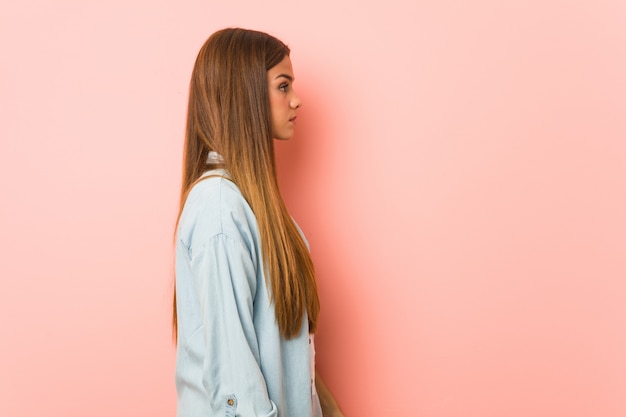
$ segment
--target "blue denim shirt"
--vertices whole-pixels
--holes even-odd
[[[312,405],[319,409],[319,404],[312,404],[312,395],[308,332],[308,321],[305,316],[301,333],[294,339],[286,340],[280,335],[267,286],[258,227],[253,212],[235,184],[228,179],[225,170],[212,170],[203,175],[209,177],[196,184],[189,193],[180,219],[176,242],[176,280],[178,327],[178,340],[176,366],[177,416],[308,417],[312,415]]]

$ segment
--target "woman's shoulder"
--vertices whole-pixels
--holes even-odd
[[[224,170],[212,170],[204,173],[192,188],[189,193],[185,206],[207,209],[224,209],[243,208],[248,205],[241,192]]]
[[[258,237],[258,228],[255,217],[249,205],[237,186],[222,169],[206,172],[190,191],[181,214],[178,231],[179,239],[186,243],[186,246],[202,246],[209,240],[218,235],[224,235],[237,240],[243,240],[246,246],[251,246]]]

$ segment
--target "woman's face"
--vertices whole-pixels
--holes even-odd
[[[294,76],[291,62],[288,55],[283,60],[267,72],[271,118],[271,124],[272,134],[275,139],[287,140],[293,136],[296,117],[296,110],[300,107],[301,103],[293,88]]]

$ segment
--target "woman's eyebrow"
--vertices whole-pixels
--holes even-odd
[[[287,74],[280,74],[275,77],[275,79],[277,79],[283,77],[293,82],[293,77]]]

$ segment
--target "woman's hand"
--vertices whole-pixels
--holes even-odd
[[[317,392],[322,410],[323,417],[345,417],[332,394],[319,375],[316,373],[315,383]]]

